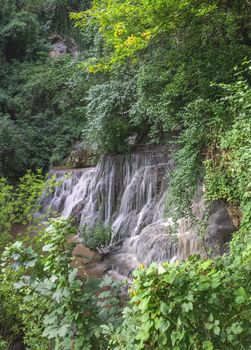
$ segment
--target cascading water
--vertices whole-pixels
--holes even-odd
[[[169,261],[180,255],[176,239],[172,239],[172,220],[164,220],[165,195],[168,188],[168,176],[173,165],[170,155],[162,149],[148,151],[144,151],[126,155],[104,156],[96,167],[76,170],[58,171],[52,171],[58,180],[62,180],[62,184],[55,189],[53,193],[43,199],[43,206],[51,208],[65,217],[74,216],[77,220],[80,228],[87,224],[93,226],[98,222],[112,225],[114,232],[113,242],[118,243],[112,250],[109,258],[110,268],[115,270],[124,275],[129,275],[132,270],[140,263],[148,264],[154,261],[158,262]],[[186,245],[186,254],[190,255],[190,246]],[[182,234],[178,239],[183,243],[183,238]]]
[[[129,276],[132,270],[140,263],[148,264],[154,261],[159,262],[185,259],[190,255],[199,252],[204,255],[197,233],[198,229],[185,218],[181,218],[178,222],[178,227],[174,227],[172,219],[164,219],[165,198],[168,194],[169,178],[173,165],[171,154],[166,148],[160,147],[130,154],[110,156],[112,155],[103,156],[97,166],[92,168],[69,170],[52,170],[52,173],[61,184],[55,188],[54,192],[44,196],[42,200],[44,211],[49,207],[54,211],[65,217],[75,217],[79,226],[79,231],[81,236],[81,228],[85,225],[94,225],[101,222],[111,225],[114,231],[113,246],[106,260],[108,268],[116,271],[125,276]],[[226,243],[231,239],[231,234],[236,230],[224,201],[215,201],[209,205],[203,199],[203,186],[198,186],[197,200],[192,201],[194,214],[199,222],[203,222],[206,212],[209,213],[206,234],[202,243],[207,245],[215,254],[222,254]],[[205,209],[208,205],[209,212]]]

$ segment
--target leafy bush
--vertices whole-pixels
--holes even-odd
[[[135,129],[129,125],[129,115],[130,107],[135,98],[135,80],[129,74],[129,78],[121,69],[120,73],[116,72],[105,82],[97,83],[89,89],[87,100],[88,104],[86,109],[87,123],[84,130],[84,136],[90,146],[100,153],[119,153],[126,150],[126,142],[128,137]]]
[[[98,318],[100,319],[101,325],[99,331],[99,349],[107,350],[108,343],[111,335],[121,324],[123,320],[122,316],[122,312],[124,307],[128,301],[128,297],[125,293],[126,289],[125,281],[115,280],[110,276],[106,275],[102,280],[100,284],[101,291],[98,295],[98,299],[97,303],[98,309]]]
[[[22,337],[22,314],[18,310],[22,302],[22,298],[16,294],[13,285],[18,279],[18,275],[12,271],[7,280],[4,277],[2,273],[0,273],[0,340],[4,343],[9,345],[12,341]],[[6,350],[7,346],[2,350]]]
[[[93,228],[87,225],[82,228],[82,232],[83,242],[88,248],[95,250],[102,250],[104,249],[110,244],[113,232],[111,226],[103,224],[104,223],[97,223]]]
[[[250,261],[251,243],[249,235],[246,247],[240,255],[236,256],[235,246],[231,255],[214,260],[203,260],[198,257],[191,257],[185,262],[177,264],[164,264],[160,266],[153,264],[148,268],[142,267],[134,272],[134,281],[131,293],[130,308],[125,310],[124,323],[111,342],[111,349],[174,349],[178,350],[191,349],[232,349],[248,349],[250,344],[249,340],[251,335],[250,327],[251,323],[250,312],[251,303],[250,296],[251,289],[250,278]]]
[[[11,5],[7,0],[3,0],[3,3],[1,7],[0,14],[1,21],[0,26],[0,31],[1,45],[4,53],[7,60],[32,56],[38,47],[39,49],[41,31],[37,15],[34,13],[26,11],[24,8],[18,9],[14,3]]]
[[[218,146],[212,157],[208,157],[205,163],[206,171],[206,186],[207,192],[206,196],[210,200],[221,198],[235,205],[240,205],[251,200],[250,194],[251,158],[251,127],[250,123],[251,101],[251,90],[248,80],[244,80],[243,73],[239,72],[237,76],[239,76],[236,82],[230,85],[222,84],[221,86],[226,92],[226,96],[222,101],[229,114],[232,121],[224,131],[218,134],[216,141]],[[244,74],[250,78],[251,68],[249,61]]]
[[[23,133],[15,123],[11,119],[9,115],[0,115],[0,153],[1,157],[0,162],[0,176],[3,176],[9,174],[11,175],[14,172],[19,173],[18,169],[24,169],[27,165],[26,154],[25,150],[26,146],[26,142],[23,138]]]
[[[5,245],[5,236],[8,241],[8,234],[10,231],[10,229],[12,221],[12,217],[14,209],[13,207],[14,205],[12,198],[13,192],[13,187],[9,185],[5,179],[1,178],[0,181],[0,233],[1,241],[0,246],[2,250]]]
[[[40,206],[39,202],[42,193],[45,189],[49,190],[53,185],[54,179],[46,181],[46,177],[42,175],[41,170],[34,173],[28,172],[24,177],[20,179],[20,183],[15,187],[9,185],[5,179],[0,178],[0,252],[2,252],[8,244],[14,240],[10,233],[12,225],[17,223],[30,224],[33,220],[33,216]],[[13,285],[19,281],[22,272],[7,269],[4,274],[0,272],[0,336],[9,343],[17,338],[22,338],[23,334],[23,319],[31,323],[28,328],[31,338],[34,331],[32,327],[37,328],[37,334],[41,334],[41,330],[38,325],[38,320],[41,316],[39,312],[44,313],[46,308],[46,304],[45,300],[41,305],[41,300],[34,300],[32,307],[27,310],[24,302],[24,298],[31,298],[31,304],[33,299],[30,295],[17,294]],[[13,248],[16,252],[14,260],[18,267],[18,259],[21,259],[20,243],[14,243]],[[27,266],[32,267],[32,258],[29,262],[30,251],[28,250],[26,255],[22,258],[27,260]],[[35,349],[43,350],[42,346],[37,348],[35,344],[30,348]],[[30,310],[34,308],[36,311],[35,315],[31,316]],[[27,239],[26,234],[19,238]],[[3,257],[0,257],[0,261],[3,262]],[[35,227],[38,227],[36,221]],[[27,240],[30,241],[30,236]]]
[[[51,220],[50,224],[39,236],[38,243],[35,250],[18,241],[6,248],[2,256],[2,265],[3,281],[10,281],[11,272],[15,277],[15,283],[11,284],[15,294],[20,300],[16,306],[16,314],[21,314],[21,328],[24,333],[24,341],[29,349],[48,349],[49,343],[56,349],[62,350],[73,349],[93,349],[95,342],[95,332],[98,328],[97,309],[95,305],[95,295],[85,287],[86,281],[81,282],[77,276],[77,270],[71,267],[73,245],[67,241],[67,237],[75,234],[76,230],[67,220],[59,218]]]
[[[110,324],[115,330],[121,323],[122,321],[122,311],[124,306],[127,301],[127,297],[122,293],[123,287],[125,287],[125,281],[114,280],[111,276],[105,276],[100,284],[100,287],[102,291],[98,296],[98,300],[97,306],[98,304],[100,310],[99,315],[103,323],[102,327],[104,330],[104,325]]]
[[[4,350],[8,347],[8,343],[4,340],[0,338],[0,350]]]
[[[35,173],[28,171],[20,180],[16,187],[9,185],[6,179],[0,177],[0,232],[2,236],[6,233],[10,233],[11,224],[18,223],[27,224],[32,222],[34,215],[40,208],[40,200],[42,193],[46,190],[50,191],[56,184],[54,176],[50,179],[43,175],[41,170],[39,170]]]

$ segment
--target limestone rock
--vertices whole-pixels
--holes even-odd
[[[105,272],[108,270],[108,266],[104,263],[92,263],[94,264],[89,264],[86,268],[86,274],[90,277],[100,278],[104,276]]]
[[[206,232],[205,243],[209,248],[213,251],[214,255],[219,254],[223,254],[224,252],[225,244],[231,240],[233,231],[236,231],[236,227],[233,222],[231,218],[227,209],[227,206],[224,201],[220,200],[216,200],[218,201],[214,201],[210,204],[209,211],[210,218],[209,220],[209,224]]]
[[[49,52],[49,56],[52,58],[57,58],[66,54],[70,54],[74,57],[77,57],[78,55],[78,49],[77,45],[73,39],[71,38],[63,38],[59,35],[55,34],[50,37],[50,38],[52,45],[52,50]]]
[[[73,257],[72,263],[71,261],[71,266],[78,269],[78,277],[83,280],[85,280],[89,277],[101,278],[105,273],[107,271],[108,267],[105,263],[101,262],[102,258],[102,256],[86,247],[81,243],[80,243],[75,246],[72,253]],[[71,242],[74,242],[73,238],[71,238]]]
[[[179,220],[178,237],[179,242],[178,245],[178,259],[184,259],[193,254],[199,253],[202,255],[210,255],[214,256],[223,254],[226,250],[226,244],[231,240],[233,232],[236,231],[237,227],[234,223],[233,218],[230,214],[227,204],[222,200],[217,200],[207,203],[203,198],[203,185],[199,185],[197,191],[196,198],[193,202],[193,212],[199,223],[202,223],[207,214],[208,216],[207,227],[206,227],[204,236],[200,237],[198,233],[201,226],[192,224],[188,219],[183,218]]]

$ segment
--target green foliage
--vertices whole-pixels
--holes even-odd
[[[69,10],[85,9],[88,4],[88,0],[83,6],[76,1],[55,0],[51,1],[43,0],[24,0],[19,2],[4,0],[0,10],[0,47],[1,51],[0,60],[1,64],[0,69],[1,88],[0,93],[0,176],[8,177],[14,182],[29,169],[43,168],[47,170],[50,165],[65,161],[76,141],[80,141],[85,123],[85,99],[89,85],[89,81],[83,77],[77,66],[78,62],[67,55],[52,60],[49,55],[53,37],[60,37],[63,42],[74,44],[74,37],[81,44],[81,33],[76,34],[68,15]],[[89,45],[82,43],[83,48]]]
[[[31,291],[27,288],[24,294],[24,298],[21,299],[19,304],[18,304],[21,315],[22,313],[22,318],[20,322],[22,326],[22,331],[23,341],[26,346],[28,350],[46,350],[50,349],[51,343],[49,339],[43,337],[44,326],[43,319],[48,311],[50,312],[52,305],[49,299]],[[16,294],[20,293],[16,290],[14,290]]]
[[[102,224],[103,223],[97,223],[93,228],[89,226],[84,226],[82,230],[83,242],[88,248],[95,250],[101,251],[103,250],[110,244],[113,232],[111,226]]]
[[[31,246],[19,241],[7,246],[1,257],[0,290],[1,301],[0,306],[1,310],[1,335],[4,341],[22,337],[26,347],[31,350],[68,349],[80,350],[87,349],[107,349],[107,328],[100,326],[104,323],[115,330],[122,321],[121,312],[127,299],[120,294],[123,283],[114,281],[108,277],[103,280],[99,288],[103,291],[97,295],[97,289],[89,279],[83,280],[78,279],[78,271],[71,266],[73,245],[68,238],[76,234],[76,228],[72,226],[70,222],[62,218],[50,220],[49,225],[40,232]]]
[[[31,222],[33,218],[35,213],[39,211],[40,207],[40,199],[44,191],[52,189],[54,185],[54,178],[48,179],[46,181],[46,176],[43,175],[41,170],[37,170],[37,172],[33,173],[29,170],[19,181],[19,185],[15,188],[14,197],[14,203],[13,205],[14,209],[13,213],[14,217],[11,222],[16,222],[26,224]]]
[[[64,37],[73,37],[78,40],[78,33],[74,30],[72,21],[70,20],[69,15],[70,11],[77,11],[84,10],[90,5],[90,0],[81,1],[77,0],[70,0],[72,1],[64,0],[40,0],[41,4],[40,11],[45,28],[50,32],[48,33],[58,34]]]
[[[0,136],[1,148],[3,148],[4,156],[1,160],[3,175],[10,177],[20,175],[28,168],[36,169],[39,167],[48,168],[49,165],[58,163],[66,158],[75,142],[81,138],[83,126],[85,125],[85,104],[82,100],[88,85],[81,75],[76,66],[72,64],[70,57],[64,57],[57,60],[42,61],[34,63],[13,63],[9,68],[10,77],[8,81],[5,85],[5,90],[7,101],[6,113],[8,113],[1,122],[5,124],[2,130],[3,137]],[[9,140],[6,139],[9,134]]]
[[[194,198],[198,183],[202,181],[204,176],[205,170],[203,166],[203,162],[208,151],[209,146],[215,144],[215,139],[220,132],[230,123],[229,116],[223,105],[219,102],[214,102],[202,99],[198,99],[191,103],[181,112],[184,125],[184,130],[180,134],[176,142],[178,149],[174,156],[176,164],[176,168],[172,174],[171,187],[167,200],[167,208],[176,207],[176,217],[187,216],[191,216],[191,202]]]
[[[119,153],[125,151],[127,146],[126,142],[129,135],[133,132],[133,128],[129,124],[130,119],[129,116],[130,105],[134,99],[135,91],[135,84],[134,79],[130,76],[128,77],[121,72],[122,76],[115,73],[113,77],[105,82],[92,86],[89,91],[87,102],[87,123],[84,130],[84,137],[93,149],[100,153]]]
[[[191,103],[183,110],[182,115],[184,126],[184,130],[180,135],[177,143],[181,146],[176,155],[176,167],[171,182],[171,189],[168,200],[168,208],[172,205],[177,207],[178,215],[188,215],[191,208],[191,202],[194,198],[196,189],[199,181],[205,179],[205,198],[208,200],[223,199],[230,204],[236,207],[241,206],[245,197],[247,202],[251,199],[248,194],[250,178],[250,123],[250,87],[249,83],[250,77],[249,61],[242,64],[246,67],[244,72],[237,70],[237,74],[234,75],[235,81],[230,84],[215,84],[210,88],[217,89],[221,93],[221,97],[214,101],[199,99]]]
[[[83,291],[83,285],[77,278],[77,270],[69,266],[72,259],[70,247],[66,240],[67,236],[75,234],[75,229],[63,219],[52,220],[51,226],[46,229],[44,234],[41,238],[44,244],[42,250],[46,255],[43,264],[43,269],[44,273],[47,278],[44,277],[37,283],[36,290],[48,295],[51,299],[54,305],[50,313],[47,314],[44,319],[45,328],[43,334],[47,338],[55,340],[55,349],[71,349],[73,345],[75,349],[89,349],[92,337],[94,337],[95,325],[93,321],[95,313],[95,309],[93,304],[92,295]]]
[[[7,183],[6,179],[1,178],[1,193],[1,205],[0,210],[2,217],[1,223],[4,224],[5,222],[12,223],[27,223],[31,221],[35,212],[39,211],[39,204],[42,193],[47,189],[48,190],[54,186],[55,182],[55,178],[48,179],[46,180],[47,177],[43,175],[41,170],[37,170],[37,172],[33,174],[30,170],[19,180],[19,184],[15,187]]]
[[[248,4],[240,4],[236,1],[231,5],[217,1],[210,3],[196,0],[182,1],[159,0],[154,2],[146,0],[139,2],[98,0],[93,2],[92,7],[84,12],[71,14],[77,26],[84,33],[98,29],[99,40],[92,39],[94,47],[85,56],[83,67],[95,75],[99,83],[90,89],[87,108],[88,120],[85,135],[91,144],[102,151],[107,152],[126,150],[126,139],[136,133],[140,142],[163,142],[167,133],[183,129],[188,138],[190,125],[184,115],[190,111],[190,122],[193,128],[204,128],[194,132],[194,137],[199,134],[201,139],[211,117],[211,110],[219,108],[215,103],[221,94],[218,89],[210,86],[211,82],[233,82],[232,69],[237,63],[239,65],[244,57],[249,55],[248,43],[245,33],[249,27]],[[199,109],[203,110],[206,125],[202,125],[199,115]],[[196,149],[195,159],[199,158],[200,150]],[[205,109],[207,105],[211,106],[208,114]],[[195,115],[192,119],[192,110],[195,110]],[[206,101],[203,109],[202,105],[202,100]],[[200,168],[200,164],[196,164],[196,169]],[[101,71],[107,74],[96,74]],[[246,24],[241,27],[241,22]]]
[[[137,52],[144,49],[161,35],[172,35],[175,29],[186,27],[188,22],[201,23],[202,19],[214,14],[216,10],[216,4],[209,5],[204,2],[192,1],[178,1],[160,0],[153,2],[144,0],[139,3],[124,1],[104,1],[96,0],[90,9],[82,13],[72,14],[72,18],[76,20],[77,25],[81,28],[87,26],[92,21],[97,24],[100,32],[102,33],[108,54],[104,61],[99,62],[89,67],[90,71],[94,71],[108,69],[119,62],[123,62],[128,58],[134,58]]]
[[[122,322],[122,310],[127,300],[122,294],[122,290],[125,285],[125,281],[117,281],[109,276],[105,276],[101,282],[100,287],[104,290],[98,296],[99,300],[97,304],[99,307],[100,313],[99,311],[99,316],[103,322],[102,328],[104,332],[106,330],[105,325],[109,324],[112,329],[116,329]]]
[[[160,0],[153,2],[146,0],[139,2],[95,0],[89,9],[90,2],[67,1],[63,0],[43,1],[24,0],[18,9],[16,4],[5,1],[0,29],[8,27],[9,23],[24,12],[29,14],[26,21],[31,22],[31,17],[36,19],[38,29],[29,32],[38,35],[31,40],[27,32],[26,56],[17,53],[15,57],[18,61],[25,58],[25,62],[14,62],[1,66],[0,77],[4,83],[0,95],[0,106],[4,116],[2,123],[11,140],[10,144],[0,137],[0,145],[4,150],[1,173],[7,176],[18,177],[28,168],[44,167],[64,162],[75,142],[83,136],[85,140],[97,154],[108,152],[124,152],[128,150],[127,143],[129,137],[136,134],[138,142],[162,142],[166,133],[182,128],[190,129],[182,115],[195,101],[202,100],[214,103],[220,94],[218,90],[210,87],[211,81],[226,83],[232,81],[231,69],[249,54],[247,33],[249,29],[248,4],[235,1],[231,5],[215,0],[210,3],[196,0],[180,1]],[[79,45],[83,52],[81,65],[93,72],[108,70],[105,74],[98,73],[92,79],[90,74],[80,73],[76,64],[69,58],[54,60],[45,60],[40,58],[48,55],[49,34],[60,34],[64,37],[77,37],[68,16],[68,11],[75,11],[72,15],[78,28]],[[197,128],[199,122],[198,115],[192,121],[193,128]],[[22,24],[24,34],[29,24]],[[27,61],[27,57],[32,57],[32,61]],[[22,34],[17,43],[22,41]],[[198,131],[202,138],[203,132]]]
[[[21,242],[15,242],[12,247],[6,248],[5,252],[0,258],[2,265],[6,258],[6,251],[13,256],[12,268],[6,267],[0,274],[0,338],[4,344],[5,340],[9,344],[10,342],[23,337],[23,321],[27,326],[27,337],[30,337],[35,344],[41,333],[41,325],[39,329],[39,323],[41,316],[39,312],[45,312],[46,305],[46,301],[39,300],[36,305],[35,300],[31,306],[27,310],[25,301],[26,293],[22,294],[17,293],[15,287],[15,283],[18,283],[23,273],[22,269],[24,264],[28,268],[34,268],[36,255],[35,257],[31,248],[24,250]],[[19,184],[15,188],[7,183],[4,178],[0,178],[0,250],[1,254],[4,249],[14,238],[10,235],[12,225],[18,223],[31,223],[34,214],[39,208],[39,201],[42,193],[46,188],[48,191],[53,184],[53,179],[46,181],[40,170],[35,174],[29,172],[21,179]],[[36,342],[33,338],[34,332],[33,328],[37,330],[37,336]],[[32,349],[43,350],[48,348],[36,347],[33,345]],[[31,316],[31,311],[35,307],[36,313]]]
[[[9,185],[6,179],[0,177],[0,251],[2,251],[7,243],[12,239],[10,235],[12,224],[22,224],[24,225],[31,224],[35,213],[39,211],[40,207],[40,199],[43,192],[46,191],[50,192],[56,184],[54,178],[48,179],[42,173],[40,169],[36,173],[28,172],[20,179],[16,187]]]
[[[11,272],[17,280],[11,287],[15,290],[14,295],[20,298],[16,312],[21,315],[21,326],[24,333],[24,341],[29,349],[47,349],[50,342],[54,349],[87,349],[92,349],[95,342],[95,333],[98,328],[96,311],[93,295],[85,286],[86,281],[82,283],[77,276],[77,270],[71,267],[73,245],[67,241],[67,237],[74,235],[77,231],[66,219],[52,219],[50,224],[40,235],[35,250],[18,241],[6,248],[2,256],[3,276],[4,281],[9,281]]]
[[[13,187],[9,185],[8,184],[6,180],[1,178],[0,181],[0,224],[1,244],[0,242],[1,250],[5,245],[5,240],[8,241],[8,234],[10,230],[14,208],[14,203],[12,199],[13,193]]]
[[[25,6],[21,6],[18,11],[17,4],[8,0],[4,0],[0,10],[0,33],[1,43],[0,45],[2,48],[5,56],[8,60],[16,58],[31,57],[34,53],[39,47],[41,43],[41,31],[39,27],[39,23],[37,15],[33,12],[26,11]]]
[[[217,148],[213,156],[208,159],[205,163],[206,169],[206,185],[207,191],[206,195],[209,200],[222,198],[234,205],[241,206],[245,205],[250,202],[250,182],[251,170],[250,166],[251,162],[251,145],[250,141],[251,137],[250,114],[251,108],[251,90],[248,80],[243,80],[243,74],[250,78],[251,67],[249,61],[246,72],[236,74],[238,78],[236,82],[230,85],[221,85],[226,91],[227,95],[222,101],[224,106],[228,111],[232,122],[225,131],[217,135]]]
[[[22,301],[21,299],[15,292],[13,285],[16,281],[16,275],[12,272],[6,281],[2,273],[0,273],[0,323],[1,327],[0,334],[0,340],[4,343],[9,344],[13,340],[21,336],[22,332],[21,327],[22,322],[21,321],[21,313],[17,312],[18,307]],[[4,350],[7,348],[2,348]],[[1,343],[0,341],[1,346],[3,346]]]
[[[0,348],[1,350],[5,350],[8,346],[8,343],[4,340],[0,338]]]
[[[214,260],[203,260],[198,257],[193,257],[184,262],[177,264],[164,264],[160,266],[154,264],[147,268],[142,267],[134,272],[134,281],[131,295],[130,308],[125,310],[124,323],[111,342],[113,349],[226,349],[234,349],[239,348],[244,350],[249,348],[250,330],[250,292],[251,288],[249,267],[250,261],[250,242],[238,258],[233,253],[228,256]]]
[[[25,151],[24,152],[25,146],[25,142],[22,137],[22,133],[20,133],[20,130],[11,119],[8,115],[0,115],[0,153],[1,157],[0,168],[0,175],[5,175],[10,174],[15,170],[24,168],[26,166]]]

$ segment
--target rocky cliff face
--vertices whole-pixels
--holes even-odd
[[[186,259],[190,254],[199,253],[202,255],[214,256],[223,254],[227,248],[226,244],[231,240],[232,234],[237,228],[234,224],[231,216],[229,213],[228,208],[225,202],[220,200],[207,203],[203,198],[203,191],[201,186],[198,187],[198,199],[193,201],[193,211],[196,223],[195,223],[183,218],[179,222],[178,236],[179,244],[179,259]],[[203,233],[199,234],[201,230]]]

